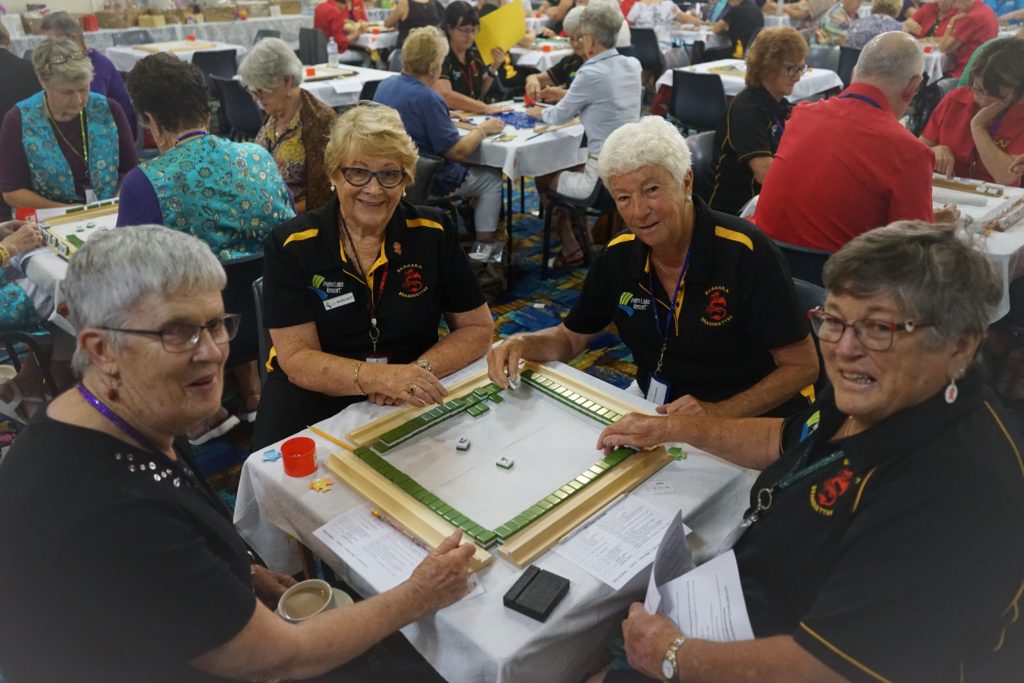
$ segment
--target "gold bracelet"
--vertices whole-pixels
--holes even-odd
[[[362,394],[368,394],[363,388],[360,383],[360,372],[364,362],[358,362],[354,369],[352,378],[355,385],[358,391]]]
[[[0,242],[0,267],[6,266],[10,259],[11,255],[9,249],[4,245]]]

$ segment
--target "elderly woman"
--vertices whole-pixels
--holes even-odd
[[[200,70],[169,53],[157,53],[139,61],[128,76],[128,89],[161,154],[142,163],[125,177],[116,225],[159,224],[194,235],[206,242],[223,263],[260,255],[263,241],[273,226],[294,216],[291,197],[272,156],[262,147],[249,143],[236,143],[210,134],[207,91]],[[234,367],[242,395],[241,418],[253,422],[260,395],[257,368],[253,361]],[[223,409],[212,421],[188,435],[195,446],[225,433],[238,423]],[[243,339],[256,338],[254,327]],[[255,325],[250,318],[245,324]]]
[[[613,321],[638,366],[638,389],[664,413],[754,416],[777,410],[788,412],[807,405],[798,392],[817,379],[817,357],[804,317],[799,313],[791,281],[776,249],[762,233],[742,219],[712,211],[699,199],[693,199],[689,149],[676,128],[660,117],[644,117],[640,122],[624,125],[607,139],[600,155],[600,174],[629,230],[612,239],[590,268],[580,298],[561,325],[536,332],[514,335],[492,350],[488,359],[491,379],[502,386],[518,376],[518,360],[570,360]]]
[[[553,191],[572,197],[584,198],[591,195],[598,182],[597,159],[606,137],[623,124],[639,119],[642,98],[641,67],[636,59],[620,55],[613,46],[623,19],[620,11],[603,4],[585,6],[580,18],[576,40],[585,59],[565,97],[551,108],[533,107],[526,112],[547,124],[564,124],[578,115],[586,132],[588,159],[581,170],[565,171],[535,179],[543,203],[547,201],[546,192]],[[583,262],[583,246],[577,242],[566,216],[560,214],[555,225],[561,242],[561,250],[551,264],[554,268],[575,267]]]
[[[403,128],[399,114],[391,108],[371,103],[351,108],[336,122],[324,156],[338,198],[320,209],[302,215],[275,228],[265,243],[264,322],[274,343],[253,438],[253,448],[271,444],[366,397],[379,404],[409,403],[418,406],[443,402],[446,391],[439,380],[484,355],[492,337],[493,321],[455,232],[441,211],[401,202],[403,191],[414,179],[417,156],[416,145]],[[443,317],[451,333],[438,340],[438,324]]]
[[[866,233],[846,244],[825,266],[826,303],[810,313],[833,389],[803,414],[787,420],[674,416],[667,419],[630,415],[604,431],[598,443],[603,448],[681,440],[745,467],[763,470],[753,487],[743,533],[733,549],[755,640],[719,643],[690,637],[662,615],[648,615],[638,603],[632,606],[623,627],[627,656],[636,669],[659,680],[916,681],[954,681],[968,671],[979,681],[1007,681],[1019,679],[1019,624],[1014,626],[1024,571],[1024,492],[1020,453],[1024,444],[1006,412],[974,366],[979,345],[1000,297],[999,278],[980,249],[947,228],[907,221]],[[608,674],[606,682],[640,679],[639,675]]]
[[[432,88],[439,76],[449,46],[441,32],[436,27],[422,27],[411,32],[403,48],[403,72],[401,76],[384,80],[375,92],[375,101],[394,108],[401,117],[403,125],[421,153],[444,158],[446,162],[435,172],[430,194],[440,197],[452,195],[474,199],[474,220],[477,240],[493,242],[500,218],[503,184],[500,170],[492,168],[458,163],[480,146],[486,136],[501,133],[505,124],[499,119],[487,119],[466,135],[461,137],[450,117],[444,101]]]
[[[701,19],[683,11],[671,0],[638,0],[629,10],[626,18],[630,25],[635,28],[653,29],[658,40],[660,49],[665,53],[672,48],[672,25],[676,22],[698,25],[702,23]]]
[[[228,342],[237,330],[238,317],[225,313],[221,298],[226,276],[215,255],[199,239],[152,225],[128,231],[110,231],[90,240],[71,262],[64,289],[78,337],[75,361],[82,374],[79,385],[58,397],[20,436],[0,471],[0,600],[0,666],[10,680],[166,681],[287,680],[310,678],[341,666],[393,631],[457,600],[467,592],[467,563],[473,547],[458,547],[458,532],[429,555],[404,584],[352,607],[330,610],[295,626],[270,611],[292,579],[255,565],[232,525],[230,514],[193,466],[190,454],[174,437],[213,412],[220,403]],[[58,597],[55,585],[74,592],[75,600]],[[349,680],[368,680],[353,671]]]
[[[896,18],[903,6],[900,0],[873,0],[871,4],[871,15],[863,18],[855,18],[843,44],[848,47],[862,49],[872,38],[883,33],[903,30],[903,24]]]
[[[332,196],[323,160],[323,149],[336,116],[335,111],[301,88],[304,68],[292,49],[279,38],[267,38],[254,45],[239,67],[239,79],[267,114],[267,118],[255,141],[270,152],[294,199],[297,212],[317,208],[328,202]]]
[[[709,204],[715,210],[738,215],[745,204],[758,194],[770,167],[790,113],[791,107],[787,99],[806,70],[807,45],[797,30],[787,27],[773,27],[762,30],[747,56],[746,88],[730,103],[724,118],[715,135],[715,148],[718,152]]]
[[[118,104],[102,95],[89,92],[94,70],[86,54],[69,39],[43,41],[33,50],[33,66],[44,90],[20,102],[5,115],[0,133],[0,190],[6,203],[12,207],[52,208],[111,198],[117,195],[121,178],[137,164],[134,140],[128,120]]]
[[[916,10],[911,18],[904,21],[903,29],[918,39],[938,37],[945,35],[950,19],[956,14],[955,7],[955,0],[937,0],[926,3]]]
[[[444,99],[449,108],[481,114],[493,114],[501,112],[506,108],[490,105],[485,102],[493,82],[498,76],[497,70],[505,61],[505,51],[498,47],[491,51],[491,66],[486,66],[475,44],[475,38],[480,29],[480,19],[476,8],[463,0],[455,0],[446,8],[441,25],[448,38],[450,48],[443,62],[440,75],[433,87]]]
[[[574,7],[566,14],[563,24],[573,54],[563,59],[544,72],[528,75],[525,80],[525,94],[535,101],[556,102],[564,98],[570,85],[584,61],[579,25],[580,16],[583,11],[583,7]]]
[[[1016,184],[1020,181],[1009,169],[1013,155],[1024,152],[1024,104],[1020,101],[1024,93],[1024,39],[1014,37],[991,42],[980,53],[970,71],[970,84],[950,91],[934,110],[920,138],[935,152],[935,171],[946,175],[1006,184]]]
[[[839,0],[823,15],[816,29],[808,32],[808,36],[810,44],[825,45],[845,45],[846,37],[852,27],[860,6],[860,0]]]

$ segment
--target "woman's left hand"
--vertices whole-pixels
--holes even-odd
[[[626,653],[629,664],[646,675],[657,680],[662,680],[661,665],[669,646],[682,633],[673,622],[663,615],[658,614],[652,615],[647,613],[641,603],[634,603],[630,606],[627,618],[622,624],[622,629]]]
[[[672,414],[693,415],[710,415],[715,413],[711,407],[713,404],[700,401],[691,395],[685,395],[667,404],[659,406],[655,409],[659,414],[672,415]]]
[[[491,68],[496,71],[501,68],[505,61],[506,55],[505,51],[500,47],[494,47],[491,51],[492,64]]]
[[[252,583],[257,597],[272,610],[276,609],[278,601],[286,590],[297,583],[293,577],[278,573],[259,565],[253,565]]]
[[[43,245],[43,240],[41,232],[37,225],[31,222],[25,222],[11,234],[3,239],[2,243],[8,250],[11,256],[14,256],[34,249]]]
[[[433,374],[420,366],[413,364],[402,365],[396,364],[371,364],[364,365],[362,386],[369,388],[368,395],[372,396],[376,393],[378,400],[372,401],[381,405],[388,405],[387,400],[391,399],[394,403],[403,402],[416,406],[442,403],[447,395],[447,390]]]
[[[974,116],[971,121],[972,128],[976,128],[987,129],[992,122],[997,118],[997,116],[1008,108],[1009,103],[1002,101],[995,101],[979,110]]]

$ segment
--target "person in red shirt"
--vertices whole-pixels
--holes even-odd
[[[1018,184],[1019,178],[1009,171],[1012,155],[1024,152],[1024,104],[1020,101],[1024,91],[1024,38],[1010,38],[992,42],[981,50],[970,73],[970,84],[951,91],[940,103],[931,116],[921,137],[922,142],[931,147],[935,155],[935,170],[948,176],[976,179],[1004,184]]]
[[[904,30],[919,39],[943,36],[946,32],[949,21],[956,14],[954,10],[955,0],[938,0],[923,5],[914,12],[913,16],[904,22]]]
[[[953,220],[959,215],[955,207],[947,207],[933,217],[931,187],[933,152],[898,123],[923,79],[923,54],[914,39],[905,33],[889,32],[872,39],[863,49],[850,87],[835,98],[797,105],[790,118],[762,190],[753,221],[773,239],[790,244],[833,252],[861,233],[902,219]]]
[[[325,0],[314,10],[314,28],[318,29],[328,37],[335,40],[339,53],[344,52],[355,39],[366,30],[367,14],[362,0],[350,0],[346,3],[339,4],[334,0]]]
[[[947,75],[957,77],[961,75],[971,56],[980,45],[998,36],[998,21],[994,12],[981,0],[955,0],[956,14],[950,19],[945,34],[940,38],[938,46],[940,50],[954,60],[954,65]]]

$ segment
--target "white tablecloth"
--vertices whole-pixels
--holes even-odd
[[[690,45],[698,41],[703,41],[707,49],[727,47],[730,43],[727,34],[716,34],[707,26],[698,27],[690,25],[674,25],[671,34],[672,39],[674,44],[679,43]]]
[[[182,25],[176,24],[155,28],[147,28],[154,40],[162,42],[185,39],[186,35],[195,35],[198,40],[215,41],[249,46],[253,44],[257,32],[261,29],[279,30],[283,41],[297,45],[299,28],[303,27],[312,28],[312,16],[296,15],[286,15],[278,17],[252,18],[245,21],[225,22],[216,22]],[[86,32],[84,35],[87,46],[102,51],[114,46],[114,36],[133,29],[103,29],[93,32]],[[32,49],[43,40],[43,36],[25,36],[12,39],[11,51],[20,56],[28,49]]]
[[[535,68],[541,71],[545,71],[573,53],[571,49],[567,47],[562,49],[553,49],[549,51],[545,51],[542,49],[529,49],[518,47],[513,47],[509,52],[514,64],[521,66],[526,66]]]
[[[131,46],[116,46],[105,49],[105,53],[119,72],[130,72],[138,61],[154,53]],[[170,53],[187,62],[191,62],[193,55],[197,52],[233,49],[236,54],[236,60],[240,60],[247,50],[243,45],[216,42],[214,47],[207,48],[191,51],[174,51]],[[215,42],[213,41],[196,41],[200,42]]]
[[[402,630],[405,636],[448,681],[459,682],[476,681],[493,683],[579,680],[609,634],[617,630],[624,610],[631,601],[642,599],[648,576],[642,572],[617,593],[559,555],[548,552],[534,563],[571,580],[571,589],[546,623],[540,623],[504,608],[501,598],[522,572],[499,558],[478,574],[486,593],[466,600]],[[309,477],[296,479],[285,476],[280,462],[264,462],[260,453],[250,456],[243,468],[235,511],[235,527],[277,570],[293,569],[282,552],[283,530],[306,544],[362,595],[374,593],[364,579],[350,571],[338,558],[312,535],[312,530],[361,502],[359,497],[340,484],[324,495],[308,489]],[[689,539],[703,560],[740,519],[753,474],[688,448],[688,459],[671,463],[654,477],[671,483],[677,493],[657,496],[644,486],[637,493],[649,504],[668,510],[681,509],[683,517],[696,532]],[[329,434],[343,434],[390,409],[364,404],[356,404],[318,426]],[[555,367],[643,409],[645,401],[559,363]],[[323,460],[334,447],[309,432],[301,433],[318,440],[318,454]],[[482,359],[472,367],[484,367]]]
[[[354,105],[358,102],[363,85],[369,81],[378,81],[398,75],[399,73],[368,68],[345,65],[338,65],[342,70],[358,72],[354,75],[343,78],[302,83],[301,88],[305,89],[327,105],[334,108]]]
[[[792,101],[800,100],[836,87],[842,87],[842,81],[834,71],[820,68],[809,68],[804,74],[796,85],[793,92],[787,99]],[[701,73],[710,73],[711,69],[726,66],[737,66],[745,71],[745,61],[736,59],[723,59],[683,68],[686,70]],[[723,82],[725,94],[730,97],[738,94],[746,87],[742,74],[729,74],[723,75],[719,74]],[[656,86],[672,88],[672,70],[667,70],[657,81]]]
[[[355,44],[360,47],[368,50],[389,49],[396,47],[398,40],[398,30],[375,33],[369,31],[362,34],[358,37]]]
[[[781,15],[764,15],[764,27],[783,26],[791,26],[790,16],[783,14]]]

